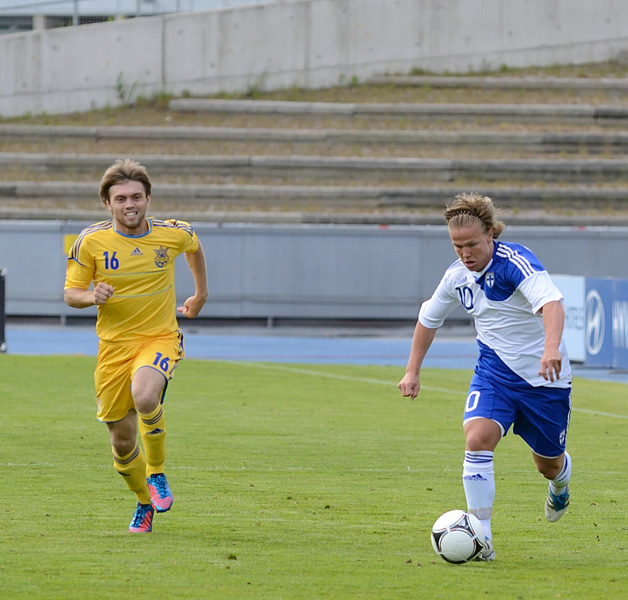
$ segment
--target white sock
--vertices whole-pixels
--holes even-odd
[[[477,516],[483,527],[484,533],[487,538],[492,539],[491,526],[492,509],[495,497],[495,483],[494,474],[493,451],[466,451],[463,466],[463,482],[467,503],[467,511]]]
[[[560,473],[549,483],[550,489],[555,495],[561,495],[566,493],[568,484],[571,476],[571,467],[572,461],[570,455],[565,450],[564,457],[564,464]]]

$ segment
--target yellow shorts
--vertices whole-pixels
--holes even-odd
[[[137,370],[143,367],[150,367],[163,374],[167,383],[173,376],[178,361],[184,357],[184,341],[182,331],[177,331],[170,335],[151,339],[143,343],[122,344],[100,341],[97,364],[94,376],[96,392],[97,418],[103,422],[114,422],[123,419],[134,406],[131,390],[131,382]]]

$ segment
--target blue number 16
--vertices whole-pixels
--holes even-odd
[[[157,366],[158,365],[164,372],[168,372],[169,366],[169,357],[163,357],[163,353],[156,353],[156,357],[153,363],[153,365]]]
[[[119,261],[116,255],[116,250],[112,254],[110,259],[109,255],[109,251],[105,251],[103,254],[105,261],[105,269],[110,269],[115,270],[119,268]]]

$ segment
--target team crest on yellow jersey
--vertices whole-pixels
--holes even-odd
[[[168,248],[161,246],[159,248],[154,250],[156,255],[155,259],[155,263],[157,267],[162,268],[166,266],[170,260],[170,258],[168,255]]]

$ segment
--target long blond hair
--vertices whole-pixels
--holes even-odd
[[[479,220],[482,224],[483,228],[485,232],[492,230],[493,234],[493,238],[497,239],[505,229],[505,224],[496,218],[496,209],[491,198],[487,196],[483,196],[477,193],[463,193],[456,195],[454,202],[447,206],[444,215],[449,228],[457,228],[469,226],[474,224]]]

